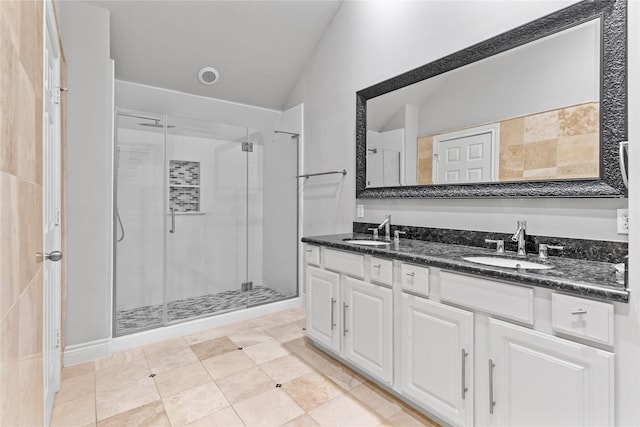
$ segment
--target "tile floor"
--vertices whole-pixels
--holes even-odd
[[[56,397],[51,426],[172,426],[291,426],[437,426],[433,422],[317,349],[304,336],[304,309],[298,308],[121,352],[108,358],[63,369],[61,389]]]

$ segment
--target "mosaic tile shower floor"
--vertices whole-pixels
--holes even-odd
[[[173,301],[167,302],[167,317],[169,322],[197,317],[218,312],[244,308],[248,300],[249,305],[257,305],[281,300],[287,298],[287,296],[271,288],[261,286],[257,286],[247,293],[239,290],[233,290]],[[119,336],[161,325],[162,323],[163,305],[157,305],[145,306],[127,310],[121,310],[116,313],[116,334]]]

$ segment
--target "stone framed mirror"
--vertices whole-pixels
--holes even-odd
[[[624,197],[626,193],[620,166],[620,143],[627,140],[627,5],[625,0],[597,0],[580,2],[422,66],[356,92],[356,198],[438,197],[443,198],[512,197]]]

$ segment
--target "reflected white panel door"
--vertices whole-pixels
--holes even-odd
[[[416,401],[431,409],[441,417],[454,425],[473,425],[474,405],[474,368],[474,342],[473,335],[474,313],[459,309],[411,295],[403,293],[401,303],[402,323],[401,327],[402,369],[402,392]]]
[[[43,375],[45,418],[45,424],[48,424],[52,411],[55,395],[60,385],[60,328],[61,306],[61,232],[60,228],[61,210],[61,157],[60,134],[60,56],[56,25],[51,2],[46,2],[46,39],[44,53],[44,92],[43,141],[43,250],[44,254],[43,275],[43,353],[44,365]]]
[[[496,131],[466,132],[462,134],[454,133],[434,137],[434,157],[433,178],[434,182],[445,184],[476,182],[488,182],[493,180],[495,176],[494,153],[497,138]]]
[[[367,187],[380,187],[384,185],[384,174],[383,151],[380,149],[370,149],[367,154],[366,172],[367,178]]]
[[[383,175],[383,180],[384,186],[400,186],[400,152],[396,151],[388,150],[383,150],[383,166],[384,170]]]
[[[489,391],[489,401],[494,400],[492,420],[492,425],[511,426],[606,426],[614,424],[614,354],[494,319],[489,319],[490,337],[490,361],[493,365],[489,372],[494,385]]]
[[[327,271],[317,268],[311,266],[307,266],[307,277],[306,281],[307,289],[307,334],[314,340],[324,345],[337,353],[340,353],[340,313],[341,301],[339,296],[340,280],[339,274]]]
[[[343,334],[345,338],[345,357],[352,362],[373,376],[387,383],[392,384],[392,358],[393,352],[392,329],[392,290],[387,288],[348,277],[344,277],[345,299],[342,306],[343,312]]]

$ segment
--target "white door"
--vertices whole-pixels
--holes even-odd
[[[340,316],[339,309],[340,305],[339,290],[340,278],[339,274],[323,270],[315,267],[307,266],[307,278],[306,282],[307,290],[307,334],[314,340],[338,353],[340,352]]]
[[[492,425],[511,426],[606,426],[614,424],[614,355],[608,352],[494,319],[489,320],[490,343],[490,373],[489,401],[493,400]]]
[[[473,336],[474,313],[403,293],[401,303],[402,323],[401,327],[402,371],[402,393],[428,408],[453,425],[473,425],[474,379],[473,362],[474,341]]]
[[[497,180],[497,155],[499,135],[499,125],[488,125],[434,136],[433,141],[434,158],[433,163],[433,182],[441,184],[488,182]]]
[[[43,251],[45,255],[43,263],[43,289],[44,299],[43,303],[44,317],[43,334],[45,421],[47,426],[51,415],[55,394],[60,384],[60,332],[61,298],[61,244],[60,216],[61,212],[61,162],[59,89],[60,83],[60,56],[56,25],[51,2],[46,1],[46,40],[44,52],[44,91],[43,140]]]
[[[387,383],[392,384],[393,345],[392,336],[392,289],[386,288],[345,276],[345,300],[343,304],[344,317],[343,331],[345,338],[345,358],[373,376]]]

